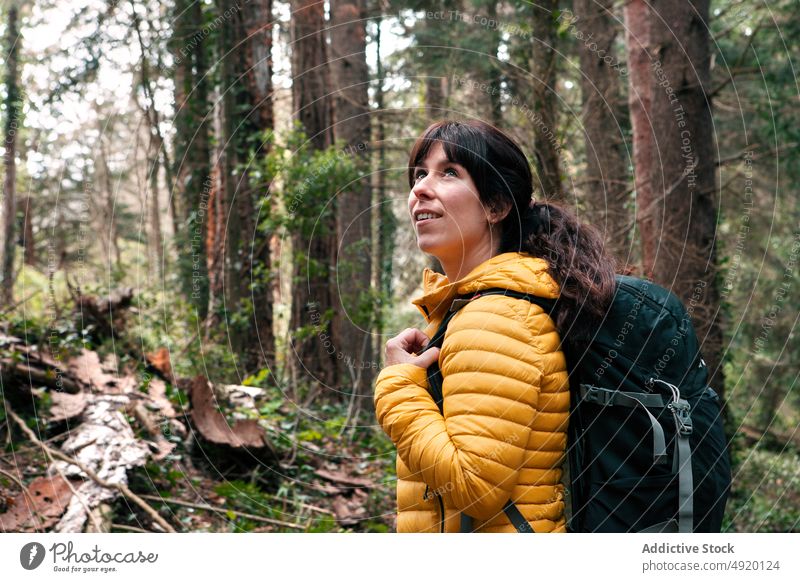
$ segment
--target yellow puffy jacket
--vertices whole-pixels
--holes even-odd
[[[473,518],[473,527],[480,532],[515,532],[502,508],[510,498],[537,532],[566,532],[561,465],[565,455],[569,394],[565,357],[559,349],[560,338],[550,317],[538,306],[524,300],[489,294],[464,306],[450,321],[439,358],[443,378],[444,412],[443,416],[428,391],[426,370],[411,364],[387,365],[376,378],[375,403],[378,420],[397,448],[397,532],[458,532],[462,511]],[[503,253],[483,263],[464,278],[454,283],[427,268],[424,273],[424,295],[415,301],[429,324],[424,333],[432,337],[455,296],[498,287],[549,298],[558,297],[558,286],[549,274],[545,260],[518,253]]]

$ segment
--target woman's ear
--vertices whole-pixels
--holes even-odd
[[[492,224],[498,224],[503,221],[511,210],[511,203],[507,201],[502,201],[500,202],[496,202],[491,205],[489,211],[489,222]]]

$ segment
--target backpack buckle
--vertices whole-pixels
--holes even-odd
[[[691,408],[688,402],[684,400],[670,403],[668,407],[674,416],[678,433],[682,436],[688,436],[692,434],[693,430],[693,426],[691,416],[690,414]]]
[[[603,406],[611,405],[614,394],[612,391],[585,384],[580,385],[583,396],[583,401],[586,402],[596,404]]]

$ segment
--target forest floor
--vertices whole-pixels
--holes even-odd
[[[0,328],[0,531],[384,532],[395,531],[395,448],[366,412],[358,421],[350,416],[347,403],[317,399],[305,409],[265,372],[233,385],[186,373],[192,369],[215,369],[210,360],[176,373],[166,348],[130,341],[114,330],[124,329],[124,320],[103,321],[103,313],[115,311],[100,301],[128,301],[125,295],[79,302],[83,325],[77,325],[66,309],[61,322],[10,318]],[[722,531],[751,532],[787,532],[800,530],[800,457],[796,443],[797,431],[787,436],[759,435],[736,419],[731,419],[733,483]]]
[[[144,354],[136,344],[108,331],[121,327],[121,320],[103,321],[103,313],[114,311],[95,297],[81,304],[82,316],[92,312],[96,320],[83,330],[72,329],[70,322],[61,327],[58,336],[73,338],[53,344],[42,326],[5,324],[0,336],[0,531],[148,531],[265,532],[394,531],[394,448],[374,422],[355,422],[348,416],[347,403],[315,401],[312,409],[302,409],[264,374],[241,385],[213,383],[201,375],[186,379],[173,372],[166,348]]]

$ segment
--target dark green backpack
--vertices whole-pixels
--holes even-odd
[[[707,385],[707,369],[687,310],[675,295],[650,281],[618,275],[615,297],[606,317],[582,353],[565,353],[570,372],[571,402],[568,448],[572,516],[568,528],[576,532],[719,532],[730,485],[730,469],[726,439],[723,432],[718,395]],[[461,306],[484,295],[500,294],[530,301],[551,314],[555,301],[501,289],[489,289],[457,299],[427,347],[441,347],[449,321]],[[442,411],[442,383],[438,363],[427,370],[432,395]],[[503,509],[519,532],[533,531],[510,499]],[[462,515],[462,531],[471,531],[471,518]]]

